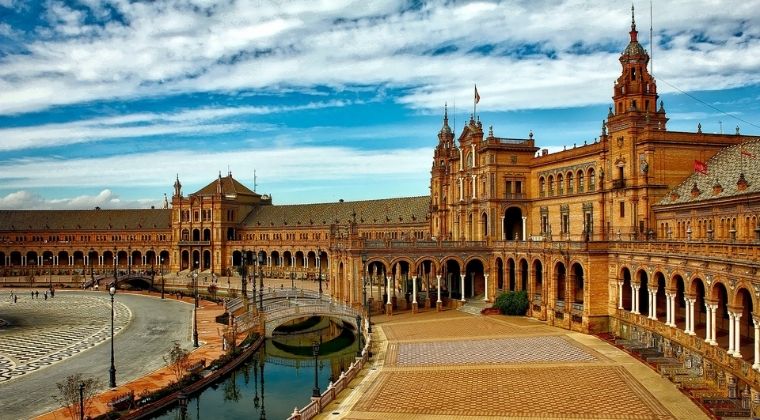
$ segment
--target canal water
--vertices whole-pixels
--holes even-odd
[[[339,377],[341,371],[345,371],[355,359],[359,344],[355,336],[355,327],[336,320],[320,317],[304,318],[277,330],[274,338],[266,340],[265,345],[234,371],[197,395],[191,395],[183,414],[182,407],[176,406],[153,418],[162,420],[177,419],[287,419],[296,407],[301,408],[308,404],[314,388],[315,368],[312,346],[315,341],[321,343],[317,366],[318,386],[323,393],[331,380]]]

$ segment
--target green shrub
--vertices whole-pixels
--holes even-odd
[[[501,293],[495,300],[493,307],[498,308],[502,314],[509,315],[524,315],[528,308],[529,303],[526,291],[510,291]]]

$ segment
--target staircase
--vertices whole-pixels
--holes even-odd
[[[483,309],[491,306],[490,303],[483,300],[484,296],[485,295],[481,294],[466,300],[465,304],[457,309],[462,312],[463,312],[477,316],[480,316]]]

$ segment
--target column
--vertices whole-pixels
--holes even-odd
[[[623,281],[619,281],[617,282],[618,286],[618,309],[624,309],[623,300]]]
[[[657,291],[655,290],[649,290],[649,300],[650,304],[648,308],[649,312],[649,318],[653,320],[657,320],[656,311],[656,306],[657,304],[656,299],[656,295]]]
[[[716,314],[718,305],[716,304],[714,305],[710,305],[711,309],[711,316],[710,341],[711,339],[710,344],[714,346],[715,346],[719,343],[716,342],[716,328],[717,330],[716,321]]]
[[[413,298],[412,302],[413,304],[417,304],[417,284],[416,279],[417,281],[417,277],[415,274],[413,277],[412,275],[413,283],[413,295],[412,293]]]
[[[477,184],[476,179],[476,175],[472,174],[474,175],[471,175],[472,185],[472,199],[475,199],[476,197],[476,190]]]
[[[638,286],[637,286],[632,283],[631,285],[632,293],[632,311],[630,311],[634,314],[639,314],[639,305]]]
[[[527,229],[526,222],[527,218],[528,217],[524,216],[522,218],[522,240],[525,241],[527,240]]]
[[[735,340],[734,345],[734,357],[738,358],[742,358],[740,346],[741,348],[740,340],[741,336],[740,331],[741,331],[740,322],[740,318],[742,317],[742,313],[736,312],[734,314],[734,336]]]
[[[436,275],[437,281],[437,303],[442,303],[441,294],[441,275]]]
[[[729,319],[729,336],[727,353],[730,355],[734,355],[734,343],[735,323],[734,321],[735,317],[735,313],[728,311]]]
[[[709,343],[710,345],[712,341],[711,339],[712,335],[711,334],[712,317],[711,312],[711,305],[706,302],[705,301],[706,315],[706,325],[705,342]]]
[[[693,327],[692,322],[693,312],[693,308],[691,299],[684,297],[685,309],[685,326],[684,330],[686,334],[693,335]]]
[[[461,280],[460,284],[461,290],[460,288],[461,294],[461,302],[465,302],[465,274],[460,274],[460,278]]]
[[[387,295],[387,300],[386,304],[389,305],[391,304],[391,278],[390,276],[386,276],[386,287],[388,292]]]
[[[757,318],[753,317],[754,331],[754,336],[753,334],[754,342],[754,362],[752,367],[756,370],[760,370],[760,323]]]
[[[505,217],[502,214],[501,219],[501,240],[505,240],[504,222]]]
[[[670,326],[671,324],[671,294],[666,292],[665,295],[666,299],[665,304],[666,302],[666,314],[665,325]]]
[[[677,327],[676,318],[676,303],[675,299],[676,297],[676,293],[671,293],[670,296],[670,324],[673,328]]]
[[[460,175],[460,177],[458,177],[459,191],[459,201],[463,201],[463,179]]]
[[[484,274],[485,282],[485,296],[483,300],[486,301],[488,301],[488,289],[489,291],[488,284],[488,280],[489,274]]]

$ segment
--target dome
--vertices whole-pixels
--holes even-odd
[[[641,44],[636,41],[631,41],[625,49],[622,54],[624,55],[631,56],[639,55],[644,56],[648,55],[645,49],[641,45]]]

